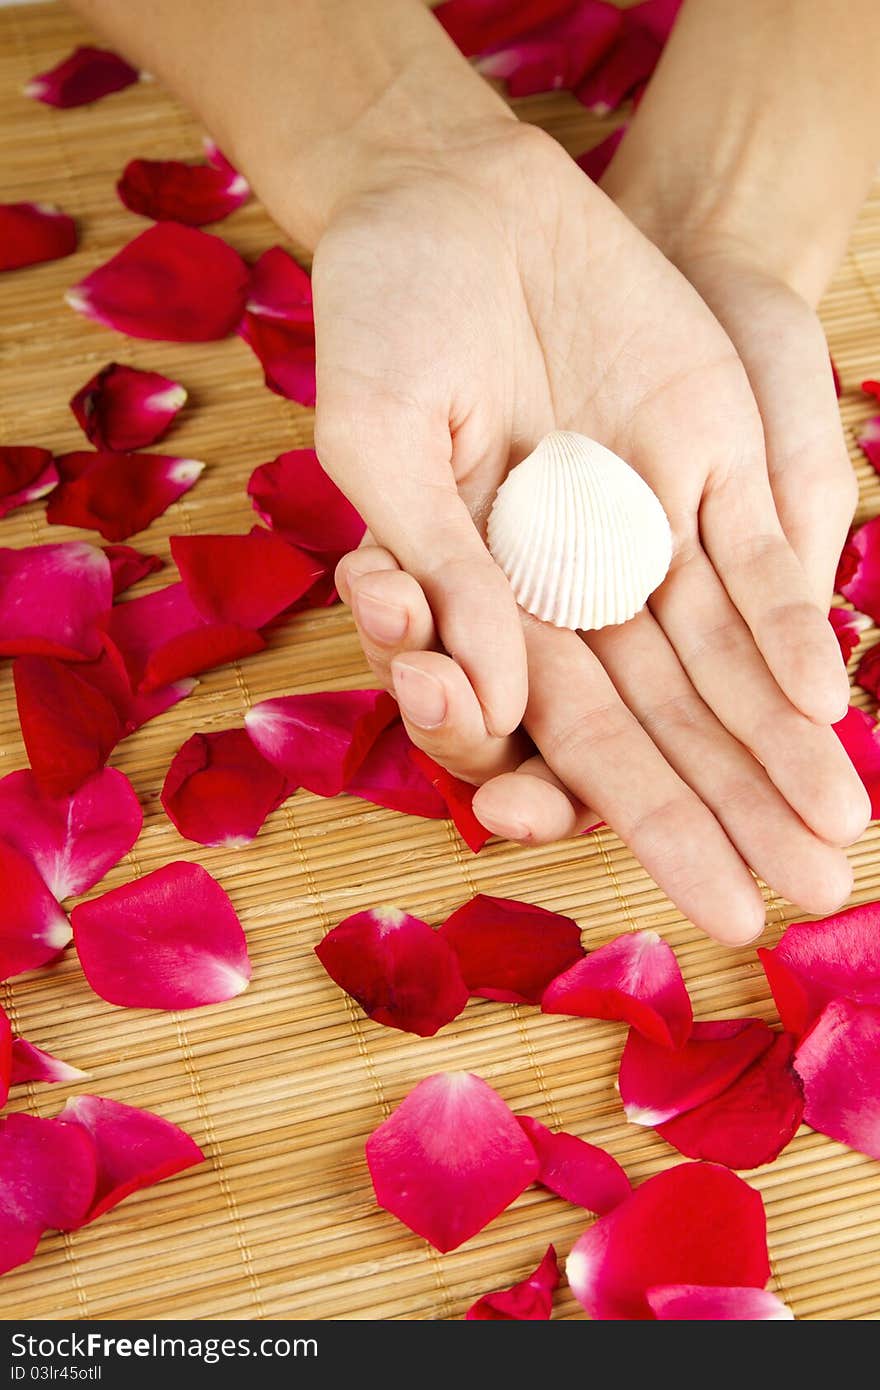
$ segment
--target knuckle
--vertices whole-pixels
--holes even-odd
[[[665,733],[681,731],[687,733],[692,733],[701,720],[702,713],[701,702],[692,693],[680,693],[663,700],[656,702],[639,714],[639,722],[654,741]]]
[[[576,768],[588,761],[599,747],[614,743],[627,736],[635,726],[635,719],[620,701],[608,701],[581,713],[558,728],[549,729],[539,742],[550,767],[566,769]]]

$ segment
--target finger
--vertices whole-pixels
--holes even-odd
[[[496,835],[526,844],[547,844],[579,834],[594,826],[599,819],[595,812],[581,804],[564,786],[539,755],[533,755],[512,772],[502,773],[479,788],[474,798],[473,807],[479,821]]]
[[[395,656],[414,651],[431,650],[436,644],[436,635],[432,616],[423,592],[413,577],[400,570],[379,570],[357,576],[350,585],[350,603],[364,653],[375,675],[386,688],[392,688],[391,664]]]
[[[400,568],[393,556],[384,548],[373,545],[366,545],[352,551],[343,556],[336,566],[334,582],[342,600],[346,605],[350,606],[351,584],[359,576],[378,571],[396,571]]]
[[[525,724],[550,768],[585,805],[589,805],[617,831],[663,890],[689,919],[719,940],[733,944],[753,940],[763,928],[764,905],[754,881],[717,820],[666,761],[622,701],[600,663],[576,634],[555,630],[535,621],[525,624],[530,669],[541,673],[531,684]]]

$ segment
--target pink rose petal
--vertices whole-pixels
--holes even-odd
[[[71,918],[75,945],[88,983],[105,1001],[122,1006],[164,1009],[184,1009],[231,999],[246,989],[251,973],[244,935],[232,904],[219,883],[201,866],[177,861],[74,908]]]
[[[540,1164],[537,1182],[568,1201],[601,1215],[611,1210],[632,1193],[631,1185],[623,1169],[610,1153],[567,1132],[554,1132],[530,1117],[520,1116],[518,1122],[534,1148]]]
[[[77,1224],[87,1224],[114,1207],[132,1193],[152,1185],[204,1161],[204,1154],[196,1143],[181,1129],[151,1112],[135,1108],[116,1101],[89,1095],[80,1095],[69,1099],[59,1118],[67,1130],[89,1136],[97,1157],[97,1174],[93,1200],[87,1212]]]
[[[876,698],[880,698],[880,643],[871,646],[863,655],[855,672],[855,678],[858,685]],[[869,623],[869,619],[864,620]]]
[[[579,167],[595,182],[599,182],[615,154],[627,130],[627,126],[625,122],[598,143],[579,156],[576,161]]]
[[[670,947],[654,931],[628,932],[596,950],[551,982],[542,1000],[542,1011],[625,1021],[651,1039],[670,1048],[680,1047],[691,1033],[692,1015],[690,1000],[675,957]]]
[[[559,1283],[559,1273],[556,1252],[551,1244],[540,1264],[526,1279],[504,1290],[487,1294],[478,1299],[467,1311],[465,1320],[549,1320],[552,1313],[552,1296]]]
[[[525,903],[479,894],[452,913],[440,929],[440,933],[457,954],[464,979],[472,995],[508,1002],[539,1004],[550,982],[584,957],[580,929],[572,919]]]
[[[250,188],[246,179],[239,173],[209,164],[189,164],[179,161],[160,161],[136,158],[127,164],[116,187],[121,201],[129,210],[157,221],[171,221],[195,227],[221,220],[242,206],[250,198]]]
[[[113,585],[114,599],[145,577],[164,568],[164,562],[159,556],[143,553],[125,544],[110,544],[103,547],[104,552],[110,562]]]
[[[821,921],[790,924],[775,948],[759,948],[758,952],[784,1026],[800,1036],[814,1023],[828,1003],[839,996],[860,1004],[880,1005],[880,903],[867,901]]]
[[[793,1320],[794,1314],[776,1295],[768,1291],[751,1288],[728,1288],[680,1284],[655,1287],[647,1291],[647,1300],[657,1320],[713,1320]]]
[[[872,819],[880,817],[880,730],[876,721],[864,711],[851,706],[843,720],[833,726],[845,750],[868,793],[870,799]]]
[[[880,1159],[880,1008],[859,1004],[840,998],[830,1002],[801,1042],[795,1056],[795,1068],[804,1086],[804,1119],[812,1128],[873,1158]]]
[[[52,1228],[69,1230],[80,1224],[93,1198],[96,1180],[96,1161],[94,1145],[88,1136],[54,1119],[46,1119],[24,1114],[13,1114],[0,1118],[0,1274],[28,1261],[32,1257],[43,1231]]]
[[[411,760],[441,796],[446,804],[448,816],[452,819],[463,840],[474,853],[478,853],[493,835],[478,820],[472,806],[477,787],[459,779],[442,767],[421,749],[414,746],[408,751]]]
[[[3,893],[0,899],[0,979],[5,979],[54,961],[69,943],[72,935],[68,919],[31,862],[10,844],[0,839],[0,881],[3,885]]]
[[[133,690],[138,694],[149,694],[192,676],[263,649],[266,643],[259,634],[235,625],[210,623],[202,617],[189,598],[183,584],[175,584],[114,607],[107,621],[108,635],[123,659]]]
[[[409,757],[409,751],[413,746],[402,723],[398,720],[381,733],[364,760],[344,789],[346,793],[389,809],[420,817],[437,819],[447,817],[446,802]]]
[[[857,442],[865,455],[876,471],[880,472],[880,415],[872,417],[865,422],[857,438]]]
[[[352,915],[328,933],[314,950],[330,977],[359,1003],[373,1021],[428,1038],[460,1014],[469,999],[456,956],[440,935],[426,923],[395,908],[385,907]]]
[[[495,1219],[538,1176],[538,1159],[506,1103],[489,1085],[471,1073],[440,1073],[421,1081],[367,1140],[366,1156],[378,1203],[442,1253],[456,1248]]]
[[[559,89],[571,90],[608,52],[622,28],[622,13],[602,0],[580,0],[574,7],[541,23],[508,45],[483,58],[478,65],[484,76],[506,80],[509,95],[514,98]]]
[[[572,1292],[592,1318],[602,1320],[651,1320],[653,1315],[647,1296],[650,1289],[675,1283],[763,1288],[770,1277],[764,1208],[759,1194],[726,1168],[704,1163],[683,1163],[645,1181],[630,1197],[594,1223],[575,1244],[565,1267]]]
[[[74,219],[49,204],[20,202],[0,205],[0,272],[60,259],[75,252],[77,244],[77,233]]]
[[[12,656],[24,653],[43,654],[73,660],[89,659],[98,655],[101,649],[99,625],[112,604],[112,583],[110,563],[100,550],[80,541],[18,549],[0,549],[0,656]]]
[[[665,1046],[644,1036],[634,1028],[630,1030],[621,1058],[618,1076],[618,1086],[627,1119],[632,1123],[655,1127],[720,1095],[772,1046],[775,1034],[763,1020],[747,1018],[694,1022],[689,1039],[673,1053]]]
[[[859,643],[863,631],[870,627],[870,620],[864,615],[849,609],[835,606],[829,610],[829,620],[839,644],[844,662],[848,662]]]
[[[107,540],[119,542],[144,529],[173,503],[192,488],[204,469],[204,464],[196,460],[165,455],[78,451],[61,456],[57,461],[61,481],[50,497],[46,513],[49,523],[95,529]]]
[[[21,506],[45,496],[57,485],[58,477],[52,454],[41,448],[25,446],[0,446],[0,518]]]
[[[681,6],[681,0],[646,0],[623,11],[620,33],[600,62],[574,90],[578,99],[596,114],[604,115],[615,109],[628,97],[633,95],[652,74]]]
[[[290,543],[320,558],[323,564],[332,571],[342,556],[360,544],[365,528],[363,520],[323,469],[313,449],[296,449],[284,453],[254,470],[248,483],[248,494],[260,519]]]
[[[249,280],[247,267],[236,251],[216,236],[173,222],[165,222],[149,227],[67,293],[70,306],[99,323],[134,337],[178,342],[205,341],[226,337],[237,326],[243,313]]]
[[[20,656],[14,661],[13,672],[18,715],[22,737],[33,774],[42,790],[50,797],[67,797],[102,769],[123,732],[117,712],[109,700],[78,674],[76,668],[50,657]]]
[[[481,54],[506,44],[532,29],[564,13],[571,8],[572,0],[444,0],[434,11],[435,18],[440,22],[451,38],[466,56]]]
[[[31,771],[12,772],[0,781],[0,837],[32,861],[52,895],[59,900],[87,892],[130,850],[139,835],[143,819],[139,802],[127,777],[117,770],[105,769],[87,781],[72,795],[56,799],[46,794]]]
[[[880,516],[854,530],[844,547],[839,563],[835,583],[836,591],[849,600],[857,610],[868,615],[876,622],[880,619]]]
[[[13,1040],[11,1051],[11,1085],[31,1083],[66,1084],[88,1078],[88,1073],[62,1061],[23,1038],[19,1037]]]
[[[295,695],[265,701],[252,707],[244,718],[247,732],[262,755],[285,775],[290,785],[303,787],[321,796],[336,796],[351,781],[380,734],[399,715],[396,703],[386,692],[377,690],[354,690]]]
[[[136,83],[139,79],[140,73],[117,54],[109,50],[80,45],[66,58],[51,69],[37,75],[29,81],[24,90],[25,95],[57,108],[71,108],[91,103]]]
[[[254,838],[267,818],[292,791],[285,777],[262,757],[244,729],[228,729],[220,732],[192,735],[177,752],[166,775],[161,795],[162,805],[181,835],[200,844],[238,847]]]
[[[229,624],[253,630],[261,628],[293,604],[321,574],[322,568],[315,560],[270,531],[254,526],[248,535],[215,535],[175,536],[171,538],[171,551],[190,599],[205,620],[219,624]]]
[[[97,450],[121,453],[148,447],[164,436],[187,399],[187,392],[182,385],[160,374],[111,362],[86,382],[70,401],[70,407],[78,423]]]
[[[146,693],[135,693],[122,655],[109,635],[103,633],[104,650],[96,660],[78,665],[78,673],[92,686],[106,697],[115,708],[122,728],[122,737],[126,737],[146,723],[188,696],[199,683],[193,679],[181,679],[158,687]]]

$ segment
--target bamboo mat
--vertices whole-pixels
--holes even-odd
[[[255,971],[250,990],[229,1004],[178,1014],[116,1009],[90,993],[73,955],[0,991],[16,1030],[92,1074],[88,1085],[18,1090],[10,1107],[53,1116],[72,1090],[88,1090],[156,1110],[192,1133],[208,1154],[205,1165],[134,1197],[81,1233],[46,1237],[33,1263],[0,1279],[0,1317],[54,1318],[441,1319],[461,1317],[474,1297],[524,1276],[552,1239],[563,1255],[589,1219],[583,1212],[535,1188],[461,1250],[442,1257],[375,1206],[362,1152],[366,1136],[420,1078],[439,1069],[472,1069],[492,1083],[514,1108],[610,1148],[636,1183],[680,1159],[657,1135],[626,1124],[613,1086],[623,1029],[480,1001],[432,1041],[373,1025],[327,978],[312,952],[322,933],[351,912],[389,901],[437,923],[477,890],[522,899],[575,916],[590,947],[633,925],[657,928],[677,951],[699,1017],[775,1013],[754,952],[719,949],[685,923],[611,832],[531,851],[495,843],[474,858],[444,822],[419,822],[343,797],[328,802],[301,792],[272,816],[256,843],[239,851],[203,850],[180,838],[158,804],[162,779],[174,752],[191,732],[238,725],[251,702],[288,692],[359,686],[366,674],[347,614],[339,609],[302,615],[272,637],[271,651],[203,677],[196,694],[120,745],[112,761],[131,778],[145,809],[145,827],[136,848],[94,892],[115,886],[176,858],[200,861],[228,890],[247,932]],[[81,248],[73,258],[6,276],[0,285],[0,440],[70,450],[83,442],[66,404],[75,389],[111,357],[178,377],[191,395],[169,447],[209,464],[197,487],[135,543],[168,557],[168,536],[177,532],[241,531],[254,519],[243,490],[251,469],[284,449],[311,442],[312,414],[268,393],[250,351],[236,339],[194,347],[132,341],[85,322],[62,303],[63,290],[147,225],[122,208],[112,186],[128,157],[197,157],[201,131],[156,83],[143,83],[90,108],[57,112],[21,97],[23,82],[88,37],[61,5],[44,4],[0,11],[0,198],[56,201],[80,222]],[[872,1319],[880,1315],[880,1169],[871,1161],[804,1128],[778,1162],[749,1176],[767,1201],[775,1289],[803,1319]],[[855,448],[853,430],[869,412],[856,384],[880,368],[880,191],[866,208],[823,311],[831,347],[848,389],[841,406],[862,486],[861,517],[880,511],[880,483]],[[609,129],[562,94],[520,104],[576,155]],[[278,238],[264,212],[250,204],[217,229],[246,255],[254,255]],[[25,766],[8,668],[0,676],[0,774]],[[2,544],[25,545],[84,534],[47,526],[37,504],[2,522]],[[851,853],[858,901],[880,895],[880,830],[874,825]],[[768,896],[771,945],[792,909]],[[561,1292],[556,1316],[583,1316],[569,1293]],[[169,582],[168,572],[150,578],[137,592]]]

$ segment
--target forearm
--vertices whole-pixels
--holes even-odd
[[[721,243],[788,281],[811,302],[817,301],[838,261],[880,155],[880,123],[877,119],[877,74],[880,69],[880,7],[875,0],[688,0],[624,143],[603,182],[608,192],[674,259],[687,258],[695,241]]]
[[[129,0],[71,0],[72,6],[134,61],[157,75],[197,114],[220,146],[247,175],[270,211],[304,244],[313,247],[337,204],[392,159],[416,158],[511,118],[507,107],[469,67],[420,0],[215,0],[153,0],[147,5],[132,5]]]

